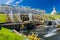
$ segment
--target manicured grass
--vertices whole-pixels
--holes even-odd
[[[56,15],[46,14],[45,17],[49,20],[60,19],[60,15]]]
[[[5,23],[7,20],[7,15],[5,14],[0,14],[0,23]]]
[[[28,40],[30,39],[23,37],[25,36],[20,36],[16,34],[13,32],[9,31],[9,29],[3,28],[0,30],[0,40]]]

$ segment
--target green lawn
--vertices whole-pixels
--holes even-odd
[[[56,15],[46,14],[45,17],[49,20],[60,19],[60,15]]]
[[[5,14],[0,14],[0,23],[5,23],[7,20],[7,15]]]
[[[0,40],[28,40],[30,39],[23,37],[25,36],[20,36],[14,33],[15,32],[10,32],[9,29],[3,28],[0,30]]]

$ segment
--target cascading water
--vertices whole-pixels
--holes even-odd
[[[17,16],[19,17],[17,17],[19,21],[20,22],[21,22],[20,15],[22,14],[18,13]]]
[[[48,37],[50,37],[56,35],[58,33],[55,31],[59,30],[55,27],[57,26],[53,24],[53,25],[49,27],[48,33],[45,35],[43,36],[47,38]]]
[[[32,21],[32,13],[29,13],[29,20]]]
[[[12,22],[14,22],[12,10],[11,11],[9,14],[9,16]]]

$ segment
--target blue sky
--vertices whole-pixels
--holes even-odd
[[[15,5],[16,2],[20,2],[19,5],[28,6],[33,7],[31,8],[36,8],[44,10],[48,13],[50,13],[55,5],[57,12],[60,12],[60,0],[0,0],[0,4],[4,3],[9,4]]]

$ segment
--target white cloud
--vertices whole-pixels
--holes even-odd
[[[20,3],[24,0],[18,0],[20,1],[16,2],[16,3]]]
[[[15,0],[9,0],[4,4],[9,4],[13,2]]]
[[[24,0],[20,0],[20,4],[22,1]]]
[[[9,0],[0,0],[0,4],[3,4]]]
[[[0,5],[3,4],[16,4],[16,2],[22,3],[21,2],[24,0],[0,0]]]
[[[19,0],[22,2],[24,0]]]

